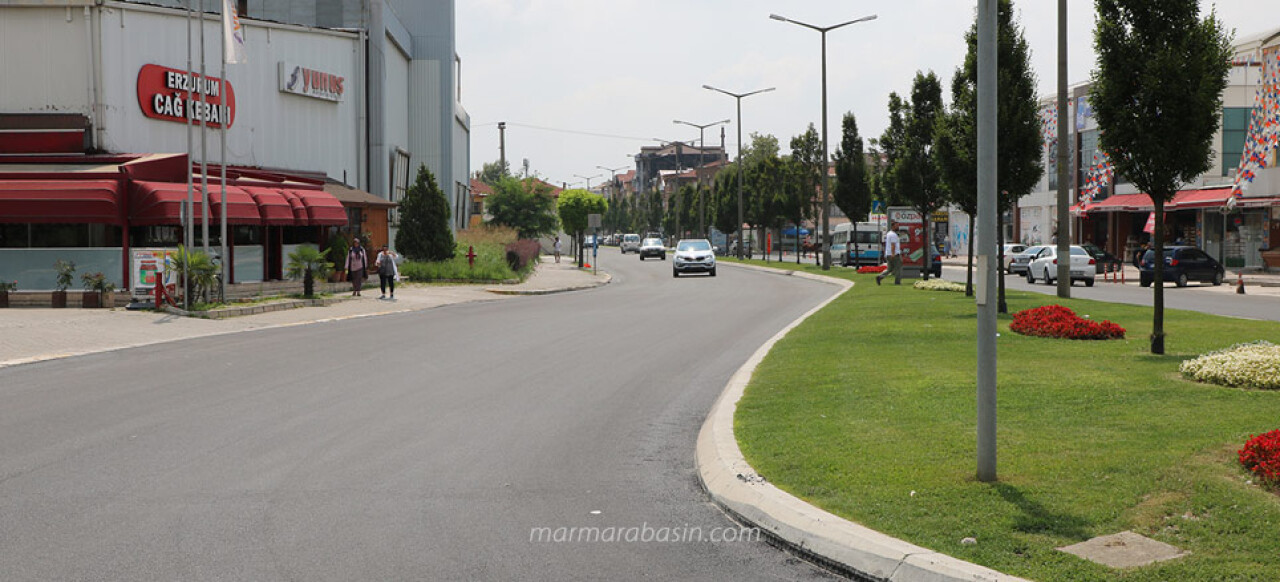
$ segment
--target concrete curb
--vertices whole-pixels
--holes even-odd
[[[521,295],[528,296],[545,295],[582,290],[597,288],[611,283],[612,279],[612,275],[605,272],[603,280],[584,285],[543,289],[519,290],[519,289],[485,288],[486,292],[502,295]]]
[[[733,431],[736,408],[756,368],[776,343],[802,322],[854,287],[851,281],[818,275],[729,263],[722,264],[820,281],[841,286],[841,291],[798,318],[767,341],[733,375],[700,430],[695,453],[699,480],[714,502],[729,514],[754,526],[792,550],[831,568],[859,579],[899,582],[972,582],[978,581],[1025,582],[1022,578],[1013,577],[890,537],[817,508],[768,483],[745,461]]]

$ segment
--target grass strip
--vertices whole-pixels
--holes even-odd
[[[874,283],[873,276],[836,268],[829,273],[854,280],[858,285],[780,341],[757,370],[738,408],[734,426],[743,452],[756,470],[775,485],[828,511],[901,539],[1014,575],[1045,581],[1278,580],[1280,573],[1280,497],[1250,484],[1234,455],[1249,436],[1280,427],[1280,392],[1244,390],[1190,382],[1177,373],[1181,361],[1244,341],[1265,340],[1280,343],[1280,324],[1170,310],[1166,311],[1167,355],[1150,355],[1151,308],[1009,291],[1010,312],[1058,302],[1096,320],[1108,319],[1128,329],[1126,340],[1074,341],[1022,336],[1008,331],[1009,316],[1001,316],[999,344],[999,483],[987,484],[975,481],[976,308],[971,297]],[[1055,550],[1083,540],[1128,529],[1192,552],[1184,559],[1118,572]],[[961,545],[964,537],[976,537],[977,545]],[[792,262],[770,266],[797,269]],[[821,272],[810,264],[798,269]]]

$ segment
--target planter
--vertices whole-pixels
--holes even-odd
[[[9,293],[6,291],[0,293],[0,308],[9,308]]]
[[[82,294],[82,308],[98,308],[102,306],[101,303],[102,298],[100,293],[95,291],[87,291]]]
[[[65,308],[67,304],[67,292],[63,290],[51,292],[51,307],[56,308]]]

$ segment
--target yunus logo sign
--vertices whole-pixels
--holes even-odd
[[[225,119],[227,128],[235,122],[235,96],[231,84],[217,78],[193,75],[186,71],[149,64],[143,66],[138,74],[137,91],[140,106],[145,116],[150,118],[182,123],[186,123],[189,115],[195,123],[204,120],[210,127],[221,128]],[[186,98],[190,89],[190,101]],[[203,94],[205,103],[200,103]]]
[[[345,91],[345,78],[338,75],[308,68],[298,65],[281,61],[279,65],[279,77],[280,91],[334,102],[341,102]]]

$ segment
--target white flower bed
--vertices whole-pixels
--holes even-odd
[[[1280,346],[1264,341],[1251,343],[1239,344],[1227,349],[1206,354],[1194,359],[1185,361],[1180,365],[1180,372],[1186,377],[1197,381],[1235,387],[1262,389],[1280,389]]]
[[[917,281],[912,288],[925,290],[938,291],[965,292],[965,286],[961,284],[940,279],[931,279],[927,281]]]

